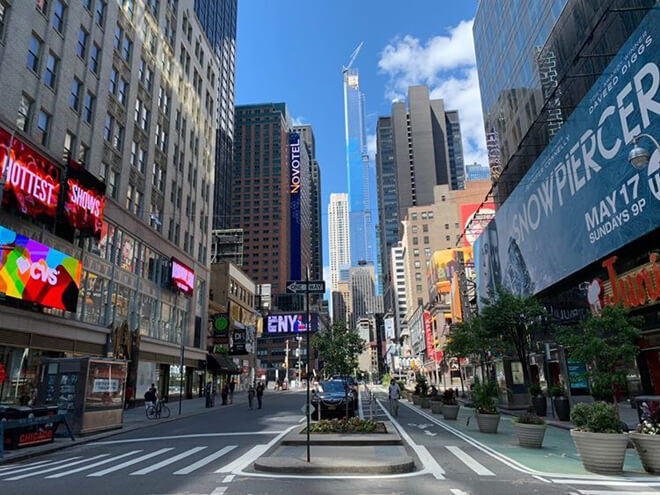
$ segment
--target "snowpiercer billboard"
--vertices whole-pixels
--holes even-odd
[[[535,294],[639,237],[660,227],[660,152],[649,138],[641,137],[637,142],[651,154],[647,168],[638,171],[629,164],[628,155],[634,146],[633,138],[644,132],[660,140],[660,7],[650,10],[642,22],[509,197],[474,245],[479,303],[497,284],[517,294]]]

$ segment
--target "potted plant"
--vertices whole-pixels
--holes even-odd
[[[423,375],[417,375],[415,389],[413,396],[413,403],[416,405],[422,405],[422,399],[427,396],[428,389],[428,385],[426,379]]]
[[[531,396],[532,402],[535,412],[537,416],[547,416],[547,401],[545,396],[539,384],[534,384],[529,387],[529,392]]]
[[[460,407],[456,399],[454,390],[450,388],[444,391],[442,399],[442,413],[445,419],[450,420],[454,420],[457,418]]]
[[[438,394],[437,388],[436,390],[435,386],[431,387],[431,392],[429,398],[431,412],[437,414],[441,414],[442,400],[442,396]]]
[[[655,474],[660,474],[660,402],[656,401],[649,403],[646,407],[642,417],[642,421],[638,427],[637,431],[629,434],[637,450],[643,466],[647,472]]]
[[[475,408],[475,415],[477,420],[479,431],[483,433],[497,433],[500,418],[500,414],[496,406],[497,388],[497,383],[491,380],[481,383],[476,383],[473,389],[472,394],[473,401]]]
[[[596,402],[589,404],[583,403],[575,405],[569,417],[576,427],[570,431],[572,437],[585,469],[600,474],[618,474],[622,471],[625,453],[628,442],[628,436],[624,434],[616,405],[603,402]]]
[[[541,448],[546,430],[546,422],[536,414],[531,412],[527,412],[519,417],[514,419],[513,425],[521,447],[534,448]]]
[[[566,396],[566,392],[563,384],[560,383],[553,386],[549,389],[555,413],[560,421],[569,421],[570,417],[570,402]]]

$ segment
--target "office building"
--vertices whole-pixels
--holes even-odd
[[[350,324],[352,311],[351,308],[351,300],[350,283],[347,281],[339,281],[337,285],[336,289],[332,291],[332,300],[333,322],[344,321],[347,325]]]
[[[232,158],[233,150],[236,44],[237,0],[194,0],[194,11],[205,33],[213,48],[213,52],[218,59],[219,74],[216,85],[217,108],[214,113],[217,131],[215,164],[213,224],[214,229],[228,228],[230,223]]]
[[[213,229],[211,237],[211,256],[210,254],[211,263],[217,263],[221,261],[228,261],[239,267],[243,265],[243,251],[244,233],[242,229]]]
[[[299,134],[291,132],[291,120],[285,103],[264,103],[236,107],[236,122],[235,126],[232,209],[232,228],[242,228],[244,232],[244,261],[242,269],[258,284],[271,283],[273,299],[285,294],[286,281],[290,279],[298,280],[304,277],[304,267],[311,266],[311,181],[307,147],[303,144]]]
[[[13,155],[12,168],[23,171],[25,162],[46,172],[44,183],[74,173],[96,184],[100,178],[106,184],[87,191],[100,207],[68,217],[72,204],[57,212],[57,191],[66,191],[59,179],[51,183],[53,195],[41,204],[36,196],[19,208],[16,192],[7,185],[4,195],[8,208],[0,211],[0,224],[9,230],[64,253],[77,271],[57,274],[69,278],[65,299],[52,293],[53,286],[44,287],[36,301],[33,293],[11,293],[0,304],[0,365],[18,372],[10,379],[33,390],[40,357],[105,356],[108,350],[125,355],[111,337],[126,322],[133,342],[127,382],[139,398],[153,381],[161,395],[176,395],[183,380],[185,396],[198,394],[205,376],[195,371],[207,357],[205,335],[207,321],[210,231],[215,143],[215,124],[205,116],[216,111],[216,89],[220,71],[211,45],[192,12],[194,1],[128,2],[53,2],[4,2],[2,8],[0,55],[0,124],[4,150],[12,146],[26,155]],[[0,403],[17,403],[19,387],[3,387]],[[178,367],[184,344],[184,377]],[[93,223],[81,224],[92,215]]]
[[[406,282],[405,257],[405,248],[399,243],[391,248],[391,255],[390,262],[392,269],[392,288],[394,304],[395,326],[395,337],[402,342],[406,339],[407,333],[406,317],[407,313]]]
[[[481,165],[476,162],[472,164],[467,164],[465,167],[466,177],[466,181],[483,180],[487,180],[491,178],[489,168]]]
[[[376,312],[375,289],[375,270],[373,265],[364,261],[360,261],[357,267],[350,267],[350,283],[349,281],[350,293],[351,328],[355,330],[358,320],[362,317],[368,315],[372,315]]]
[[[331,276],[331,290],[336,291],[340,280],[340,269],[345,271],[350,267],[351,243],[349,223],[348,196],[346,193],[331,193],[328,209],[329,251],[329,257]],[[345,276],[343,280],[347,280]]]

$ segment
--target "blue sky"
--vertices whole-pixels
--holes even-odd
[[[370,151],[375,151],[375,129],[378,116],[390,114],[392,99],[405,97],[407,85],[428,84],[433,97],[443,97],[448,108],[458,109],[461,117],[466,163],[477,161],[485,165],[485,144],[470,24],[477,9],[477,0],[409,0],[405,2],[397,0],[238,0],[236,104],[285,101],[295,123],[309,123],[314,127],[317,153],[322,172],[324,240],[324,265],[328,266],[327,208],[330,192],[346,192],[346,169],[344,147],[343,93],[341,69],[361,40],[365,44],[354,65],[360,70],[361,88],[366,96],[367,132],[370,136]]]

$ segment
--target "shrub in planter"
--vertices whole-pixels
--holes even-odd
[[[455,393],[453,389],[448,389],[444,391],[442,399],[443,403],[442,410],[445,419],[450,420],[454,420],[457,418],[460,406],[459,406],[455,396]]]
[[[560,421],[570,421],[570,402],[566,396],[566,392],[564,387],[561,383],[551,387],[549,390],[551,396],[554,409],[557,416]]]
[[[472,393],[473,402],[475,407],[475,413],[479,429],[483,433],[497,433],[500,417],[499,411],[497,410],[495,398],[497,397],[497,382],[490,380],[483,383],[479,383],[475,384]]]
[[[642,416],[642,421],[638,427],[637,431],[629,434],[637,450],[644,468],[648,473],[660,474],[660,402],[657,401],[648,403]]]
[[[529,392],[531,396],[532,404],[534,408],[536,415],[541,416],[545,416],[547,413],[547,401],[545,396],[539,384],[529,386]]]
[[[622,472],[625,453],[628,442],[628,436],[624,434],[616,405],[599,402],[595,402],[591,404],[579,404],[575,405],[570,417],[576,428],[570,432],[584,466],[586,470],[601,474],[617,474]]]
[[[513,420],[514,429],[518,438],[520,446],[531,448],[541,448],[546,430],[546,424],[544,420],[534,413],[528,412]]]

